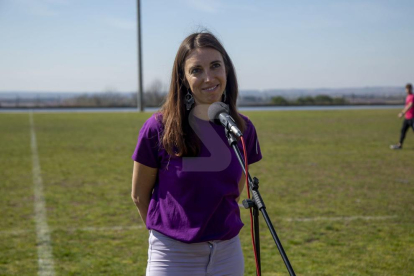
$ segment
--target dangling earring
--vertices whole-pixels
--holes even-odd
[[[189,90],[188,88],[187,90],[187,94],[185,96],[185,102],[187,111],[191,109],[191,108],[194,103],[194,99],[192,95]]]
[[[226,90],[224,90],[223,95],[223,102],[226,102]]]

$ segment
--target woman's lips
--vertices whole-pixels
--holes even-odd
[[[217,89],[219,85],[217,83],[217,85],[206,88],[201,89],[204,91],[210,92],[213,91]]]

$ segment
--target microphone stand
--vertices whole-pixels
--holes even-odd
[[[243,200],[243,205],[245,209],[253,208],[253,216],[255,248],[258,261],[258,269],[261,276],[260,248],[259,223],[259,211],[261,212],[265,220],[271,234],[274,240],[283,260],[290,275],[290,276],[294,276],[296,275],[292,267],[286,254],[269,217],[267,213],[265,205],[263,200],[259,192],[259,180],[255,177],[251,178],[250,174],[248,174],[248,182],[250,190],[252,195],[252,199],[247,199]],[[237,140],[233,134],[225,127],[225,133],[229,144],[235,152],[244,173],[246,173],[244,159],[237,145]]]

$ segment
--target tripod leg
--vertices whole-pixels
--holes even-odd
[[[259,270],[260,276],[261,274],[261,267],[260,248],[260,242],[259,223],[259,212],[257,207],[253,207],[253,211],[254,227],[254,231],[255,247],[257,258]]]

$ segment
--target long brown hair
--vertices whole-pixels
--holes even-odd
[[[404,87],[407,89],[408,89],[410,94],[412,94],[412,85],[413,84],[409,83]]]
[[[184,70],[185,62],[188,55],[191,51],[197,48],[213,48],[221,53],[225,65],[227,77],[226,94],[227,94],[225,103],[229,105],[230,114],[234,119],[242,133],[245,129],[245,122],[238,113],[236,103],[238,95],[238,87],[237,80],[233,64],[228,54],[222,45],[214,35],[208,32],[198,32],[190,35],[182,42],[177,52],[173,66],[170,88],[166,100],[161,109],[163,119],[164,129],[162,140],[163,148],[172,156],[197,156],[200,150],[200,140],[190,126],[188,119],[190,111],[186,110],[184,97],[187,92],[186,80]]]

